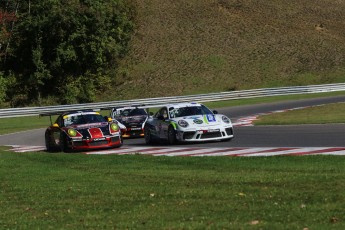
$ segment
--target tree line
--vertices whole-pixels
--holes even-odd
[[[84,103],[93,101],[97,92],[106,90],[111,88],[113,82],[112,77],[116,72],[119,61],[128,52],[128,44],[133,28],[133,12],[129,2],[125,0],[1,0],[0,5],[0,106],[7,106],[14,107],[34,104],[38,105],[53,101],[59,104]]]

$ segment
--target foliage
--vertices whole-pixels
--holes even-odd
[[[7,83],[5,77],[4,79],[3,74],[4,73],[0,72],[0,105],[4,102],[6,94],[5,94],[7,86],[6,83]]]
[[[17,95],[23,94],[22,101],[12,101],[13,106],[35,102],[39,104],[43,99],[54,95],[61,103],[82,102],[93,102],[95,93],[110,87],[109,82],[110,77],[109,70],[117,69],[118,61],[127,53],[127,46],[133,26],[131,20],[131,9],[125,0],[32,0],[30,1],[20,2],[17,14],[18,19],[14,27],[10,45],[11,49],[6,58],[0,61],[6,77],[11,73],[15,76],[16,81],[13,87],[22,89],[22,93],[14,90],[8,92],[8,98],[13,98]]]

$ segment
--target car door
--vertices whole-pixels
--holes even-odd
[[[168,109],[165,106],[163,109],[162,107],[161,115],[162,121],[161,119],[160,128],[160,137],[164,139],[167,139],[168,137],[168,130],[170,122],[169,121]]]
[[[167,138],[167,128],[168,130],[167,121],[165,121],[169,118],[168,116],[167,109],[166,107],[162,107],[155,115],[154,119],[155,125],[154,123],[156,133],[159,138],[163,138],[163,139]]]

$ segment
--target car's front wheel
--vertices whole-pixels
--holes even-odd
[[[59,151],[59,147],[56,143],[53,137],[47,132],[45,134],[45,141],[46,149],[48,152],[52,152]]]
[[[177,141],[176,136],[176,132],[175,130],[171,125],[168,129],[168,143],[172,145],[175,144],[176,144]]]
[[[144,136],[146,144],[152,144],[154,143],[153,136],[152,136],[150,128],[147,126],[145,126],[144,129]]]
[[[69,146],[68,145],[67,135],[66,134],[62,132],[60,135],[60,140],[59,142],[61,151],[66,152],[70,152],[71,150]]]

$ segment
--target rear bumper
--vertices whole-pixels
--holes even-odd
[[[135,137],[144,137],[144,130],[142,129],[132,129],[128,128],[128,129],[121,130],[122,134],[122,137],[126,138]]]

